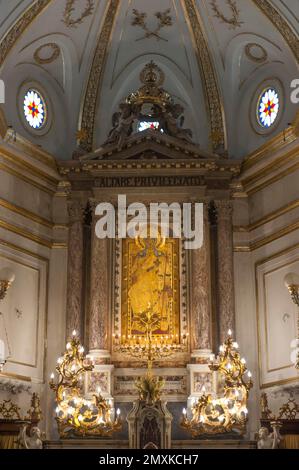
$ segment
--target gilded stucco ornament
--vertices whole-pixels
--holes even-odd
[[[211,2],[211,6],[215,14],[213,15],[217,18],[222,22],[226,24],[228,24],[230,29],[235,29],[242,26],[245,23],[242,21],[240,21],[240,12],[237,6],[237,4],[235,0],[226,0],[226,2],[231,11],[231,17],[226,16],[220,8],[218,3],[217,0],[212,0]]]
[[[40,46],[34,53],[34,58],[35,62],[41,65],[48,64],[49,64],[57,60],[60,55],[60,49],[58,45],[54,43],[48,43]],[[41,53],[43,50],[47,50],[47,48],[51,50],[49,55],[46,57],[42,57]]]
[[[216,153],[225,154],[226,146],[226,135],[224,117],[222,113],[223,105],[219,87],[216,76],[212,59],[199,17],[198,11],[193,0],[183,0],[187,18],[190,24],[190,28],[193,34],[196,47],[199,69],[201,72],[207,100],[207,109],[210,117],[211,139],[213,151]]]
[[[138,41],[145,39],[156,38],[157,40],[161,40],[168,41],[167,39],[163,38],[160,34],[161,29],[165,27],[169,27],[173,25],[172,18],[170,14],[171,10],[167,9],[163,12],[155,12],[155,16],[159,22],[154,30],[150,30],[146,22],[147,14],[144,12],[140,12],[136,9],[133,9],[133,16],[131,24],[135,26],[139,27],[144,30],[145,34],[141,37],[135,40]]]
[[[0,66],[2,65],[5,59],[17,40],[21,37],[22,34],[43,10],[47,7],[51,0],[37,0],[31,7],[25,11],[15,23],[2,40],[0,44]]]
[[[94,0],[86,0],[86,4],[84,9],[79,16],[75,17],[73,15],[76,9],[75,6],[76,2],[77,4],[76,0],[67,0],[62,20],[65,25],[70,28],[75,27],[79,26],[78,25],[83,23],[84,19],[91,15],[93,13],[94,9]]]
[[[268,54],[264,47],[263,48],[260,44],[254,43],[248,43],[245,47],[245,54],[248,59],[254,62],[258,63],[262,63],[266,61],[268,57]]]
[[[289,46],[293,53],[298,63],[299,61],[299,44],[298,37],[289,25],[287,21],[283,18],[279,12],[272,6],[268,0],[253,0],[254,2],[267,17],[273,24],[283,37]]]
[[[100,84],[104,71],[104,65],[107,53],[107,47],[110,39],[111,33],[118,8],[120,4],[119,0],[110,0],[110,1],[101,31],[93,60],[86,91],[83,108],[82,117],[80,128],[85,130],[87,135],[81,145],[86,151],[90,151],[92,149],[94,129],[96,109],[99,105],[98,98],[99,82]]]

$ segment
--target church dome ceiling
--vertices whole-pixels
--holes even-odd
[[[96,150],[106,141],[112,128],[112,119],[126,97],[140,89],[140,75],[146,64],[153,61],[164,74],[163,88],[170,94],[174,102],[184,108],[184,128],[192,130],[192,139],[203,151],[227,155],[231,158],[241,158],[264,143],[293,122],[298,108],[290,100],[292,80],[299,79],[299,0],[162,0],[38,0],[0,0],[0,78],[5,82],[6,98],[3,107],[9,125],[23,136],[52,153],[59,159],[69,160],[80,142],[87,151]],[[42,123],[36,128],[28,125],[28,120],[24,119],[24,98],[28,92],[40,96],[39,109],[26,102],[30,113],[34,112],[35,122]],[[274,109],[276,113],[270,120],[266,114]],[[275,103],[265,99],[275,97]],[[42,118],[37,114],[42,109]]]

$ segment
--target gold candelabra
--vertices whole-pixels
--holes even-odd
[[[206,394],[204,389],[201,397],[195,402],[193,402],[191,411],[192,417],[188,419],[186,407],[183,410],[183,415],[181,423],[182,427],[189,431],[193,437],[205,434],[220,434],[235,431],[245,434],[248,415],[247,403],[249,391],[253,385],[250,371],[247,371],[246,363],[245,359],[240,357],[238,350],[238,345],[232,338],[231,330],[229,330],[229,335],[225,342],[220,346],[219,355],[216,359],[214,354],[210,358],[210,362],[209,366],[210,370],[220,373],[223,383],[223,397],[215,398],[210,394]],[[248,379],[243,378],[247,372]]]
[[[285,276],[284,281],[287,288],[291,296],[292,300],[297,307],[299,307],[299,276],[294,273],[290,273]],[[299,310],[297,313],[297,351],[295,364],[295,368],[299,370]]]
[[[99,387],[96,395],[95,393],[92,398],[86,398],[82,396],[83,378],[85,373],[93,370],[94,366],[90,359],[84,355],[84,349],[76,335],[74,330],[71,341],[67,343],[65,352],[63,356],[58,358],[56,370],[58,375],[58,379],[57,383],[54,382],[55,374],[51,373],[50,387],[56,394],[56,419],[60,436],[64,438],[72,436],[110,436],[112,433],[121,429],[120,410],[115,411],[112,405],[112,400],[103,399]]]
[[[5,298],[7,291],[11,286],[15,279],[15,275],[13,271],[9,268],[2,268],[0,271],[0,300],[2,300]]]
[[[141,330],[145,332],[143,335],[129,335],[125,336],[113,335],[114,339],[114,347],[115,351],[123,353],[141,361],[145,361],[147,366],[147,371],[144,377],[138,380],[135,385],[138,390],[140,399],[149,403],[153,403],[160,399],[161,393],[164,383],[162,379],[154,377],[152,370],[154,362],[171,356],[178,352],[183,352],[186,348],[188,338],[188,334],[182,335],[180,340],[179,335],[154,335],[153,332],[158,329],[160,323],[161,317],[158,312],[155,311],[153,306],[149,304],[147,309],[143,312],[139,314],[137,322]]]

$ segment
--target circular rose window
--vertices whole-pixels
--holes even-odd
[[[270,128],[275,122],[278,116],[280,107],[280,102],[278,92],[273,88],[268,88],[263,91],[258,100],[257,112],[257,116],[259,124],[264,128]]]
[[[26,120],[30,127],[37,130],[42,128],[46,123],[47,115],[47,111],[45,101],[41,94],[37,90],[29,89],[26,93],[24,99],[24,115]]]

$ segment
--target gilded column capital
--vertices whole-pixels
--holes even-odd
[[[233,212],[233,201],[229,200],[216,200],[214,203],[215,207],[217,211],[217,216],[218,220],[225,219],[231,219]]]
[[[111,204],[115,207],[117,205],[117,201],[115,198],[107,197],[106,196],[104,200],[100,200],[99,198],[95,198],[93,197],[88,199],[88,206],[94,220],[95,214],[95,210],[97,206],[101,203],[107,203]]]
[[[67,201],[67,207],[69,218],[70,223],[80,222],[84,222],[83,221],[86,205],[80,200],[74,200],[72,199]]]
[[[71,183],[68,181],[60,181],[58,184],[56,194],[55,194],[56,196],[65,197],[70,197],[71,193]]]

